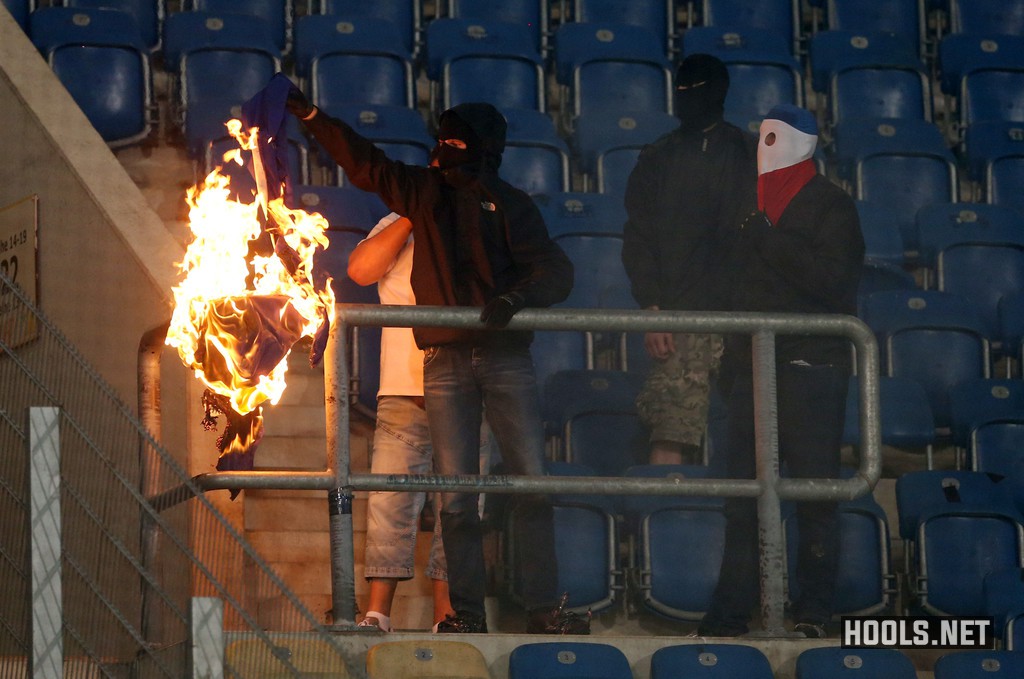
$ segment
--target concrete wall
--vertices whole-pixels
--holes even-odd
[[[0,166],[0,208],[34,194],[39,200],[38,254],[38,304],[134,411],[137,401],[137,361],[139,341],[145,331],[170,318],[170,290],[177,278],[176,265],[185,251],[146,202],[143,195],[5,8],[0,4],[0,146],[5,157]],[[184,451],[186,443],[185,398],[190,376],[172,351],[162,354],[164,438],[170,450]]]

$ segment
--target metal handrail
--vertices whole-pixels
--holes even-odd
[[[353,490],[418,491],[475,491],[491,493],[556,493],[686,495],[758,498],[762,622],[766,636],[783,636],[783,545],[780,500],[851,500],[872,491],[881,474],[881,445],[878,397],[879,361],[877,343],[871,330],[856,317],[839,315],[555,309],[525,309],[511,320],[508,330],[592,330],[645,332],[656,331],[752,335],[757,479],[650,479],[626,478],[351,474],[350,469],[349,430],[349,383],[346,342],[349,326],[481,328],[478,308],[339,304],[325,359],[325,402],[327,418],[327,470],[307,472],[281,471],[219,472],[197,476],[195,481],[202,489],[328,489],[332,580],[332,611],[335,625],[349,625],[356,615],[351,510]],[[775,380],[775,335],[844,336],[854,345],[860,391],[861,456],[858,471],[848,479],[780,479]]]

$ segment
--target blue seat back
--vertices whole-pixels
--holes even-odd
[[[541,53],[545,46],[549,23],[547,3],[540,0],[448,0],[448,13],[450,17],[475,20],[482,19],[496,20],[528,27],[534,42],[534,49]]]
[[[873,155],[924,155],[946,160],[952,164],[956,160],[940,128],[933,123],[917,118],[847,118],[833,127],[833,162],[836,172],[842,179],[855,180],[857,163]]]
[[[612,645],[600,643],[560,642],[522,644],[513,649],[509,656],[508,679],[572,679],[578,677],[587,677],[591,679],[631,679],[632,675],[628,659],[621,651]]]
[[[949,8],[951,16],[951,29],[958,33],[1024,35],[1024,3],[1020,0],[949,0]]]
[[[885,376],[878,377],[881,439],[883,444],[905,448],[925,447],[936,439],[935,423],[927,392],[920,383],[910,378]],[[843,440],[845,444],[861,445],[859,379],[854,375],[850,380],[847,396]]]
[[[312,186],[296,186],[293,191],[293,203],[288,207],[299,208],[324,215],[332,230],[362,231],[368,233],[384,216],[388,215],[390,211],[376,194],[363,191],[354,187]]]
[[[917,674],[914,664],[909,657],[898,650],[885,648],[848,649],[837,646],[826,646],[804,650],[797,656],[795,671],[795,679],[916,679]]]
[[[977,70],[963,77],[960,100],[961,108],[960,123],[964,126],[983,121],[1001,121],[1024,122],[1024,68],[1010,70]]]
[[[670,0],[574,0],[573,12],[574,20],[580,22],[600,23],[605,22],[638,26],[644,28],[657,38],[663,53],[669,54],[675,25],[674,6]]]
[[[1024,215],[1024,194],[1018,190],[1024,180],[1024,157],[1003,157],[992,162],[987,169],[985,180],[986,192],[986,200],[990,203],[1012,209]]]
[[[523,143],[507,143],[502,158],[500,174],[505,181],[530,194],[547,194],[567,190],[569,177],[567,152],[556,147]]]
[[[28,32],[30,15],[35,11],[35,5],[34,0],[3,0],[3,3],[14,19],[22,29],[23,31]]]
[[[938,258],[938,271],[937,278],[939,289],[962,296],[975,305],[985,322],[988,337],[995,339],[999,337],[999,323],[998,304],[1003,297],[1024,291],[1024,244],[963,243],[951,245],[940,251]]]
[[[952,388],[949,394],[951,435],[953,443],[957,446],[966,449],[969,445],[971,432],[974,427],[987,419],[1008,415],[1024,410],[1024,382],[1012,379],[980,378],[959,383]]]
[[[931,120],[931,103],[930,85],[922,71],[915,67],[857,66],[838,71],[832,75],[830,85],[830,116],[834,124],[848,118],[905,118]]]
[[[400,56],[396,55],[335,52],[322,55],[313,59],[310,78],[312,102],[326,110],[349,104],[360,104],[409,107],[413,102],[411,68],[409,62]]]
[[[730,77],[730,86],[725,103],[725,119],[740,128],[756,134],[765,115],[775,106],[779,104],[802,105],[803,99],[801,75],[793,66],[783,63],[748,63],[737,62],[726,64]]]
[[[598,111],[580,116],[576,119],[571,139],[572,145],[580,160],[582,172],[592,177],[597,176],[599,160],[606,154],[616,149],[626,149],[637,150],[678,128],[679,121],[675,116],[663,111]]]
[[[581,370],[589,367],[584,333],[576,331],[536,331],[534,335],[531,351],[538,388],[543,389],[550,376],[562,370]]]
[[[1005,416],[991,419],[978,423],[972,431],[969,448],[971,456],[971,468],[977,471],[1008,476],[1013,473],[1015,465],[1024,459],[1024,410],[1020,410],[1015,416]]]
[[[596,308],[599,304],[599,296],[606,287],[617,282],[625,282],[627,278],[621,264],[622,238],[614,235],[564,235],[555,239],[574,265],[574,287],[567,299],[556,306],[568,308]]]
[[[973,181],[984,182],[989,164],[999,159],[1004,158],[1024,157],[1024,127],[1019,123],[996,121],[975,123],[968,126],[964,134],[964,148],[969,176]]]
[[[197,11],[171,13],[164,22],[164,66],[172,74],[180,74],[182,58],[191,52],[199,50],[218,50],[259,53],[265,54],[267,59],[280,61],[281,52],[272,39],[270,28],[265,20],[252,15],[231,13],[213,13]]]
[[[926,267],[936,267],[938,253],[949,247],[968,244],[1007,245],[1024,246],[1024,217],[1010,209],[994,205],[974,203],[938,203],[924,206],[918,212],[915,219],[918,234],[919,252],[919,262]]]
[[[968,651],[950,652],[937,659],[934,666],[934,679],[1002,679],[1006,677],[1024,676],[1024,655],[1006,650],[985,650],[983,651]]]
[[[743,0],[704,0],[702,11],[703,21],[705,25],[756,29],[782,36],[789,44],[795,44],[794,40],[798,33],[797,23],[798,9],[790,0],[772,0],[754,3]]]
[[[166,12],[166,5],[164,0],[64,0],[63,6],[75,8],[114,9],[128,13],[134,18],[144,44],[151,52],[159,48],[162,40],[162,25]],[[28,5],[28,3],[19,3],[12,3],[18,5]]]
[[[746,679],[772,679],[773,675],[771,666],[766,656],[757,647],[740,644],[708,644],[703,643],[660,647],[651,657],[650,679],[679,679],[683,677],[691,677],[695,679],[711,679],[715,677],[742,677]]]
[[[664,616],[679,620],[700,620],[709,608],[722,564],[726,520],[723,510],[715,507],[694,507],[658,510],[642,520],[640,539],[640,566],[646,577],[642,598],[646,607]]]
[[[915,51],[920,51],[924,34],[924,18],[920,13],[918,0],[827,0],[826,13],[828,20],[828,29],[861,32],[887,33],[908,44],[912,45]]]
[[[233,13],[240,13],[260,18],[266,23],[272,39],[279,50],[283,53],[288,53],[291,49],[294,19],[294,9],[292,0],[247,0],[243,4],[233,0],[186,0],[186,5],[189,9],[216,14]]]
[[[300,78],[308,77],[314,58],[337,52],[389,55],[407,60],[411,59],[411,53],[402,39],[399,27],[387,20],[364,15],[348,16],[313,14],[300,17],[296,22],[294,55],[296,75]]]
[[[1011,483],[1000,477],[981,472],[964,470],[919,470],[902,474],[897,480],[895,490],[900,538],[910,541],[916,540],[919,527],[925,517],[937,512],[947,512],[961,509],[980,508],[1013,516],[1015,512]]]
[[[945,35],[939,43],[938,52],[939,83],[942,91],[947,94],[955,96],[959,94],[963,78],[972,72],[984,69],[1024,68],[1024,36],[1014,35],[1002,35],[992,32],[966,33]]]
[[[443,79],[445,92],[443,106],[447,108],[469,102],[482,102],[491,103],[500,110],[522,108],[543,111],[546,106],[545,102],[543,74],[539,65],[533,57],[509,56],[468,55],[452,59],[445,67]]]
[[[848,30],[836,29],[816,33],[810,37],[809,49],[812,79],[812,87],[823,94],[828,91],[832,75],[846,69],[882,65],[922,68],[916,39],[910,40],[899,34],[875,30]]]
[[[348,18],[358,16],[386,20],[398,27],[405,49],[414,54],[418,51],[416,37],[421,28],[421,3],[404,0],[376,0],[370,3],[363,0],[319,0],[319,13]]]
[[[994,617],[994,631],[997,638],[1003,639],[1005,648],[1009,648],[1008,641],[1005,635],[1005,628],[1008,615],[1024,612],[1024,569],[1018,566],[994,571],[985,576],[983,587],[986,603],[985,614]]]
[[[892,219],[888,210],[882,204],[861,200],[857,200],[856,205],[861,229],[865,244],[865,259],[885,262],[895,265],[900,265],[904,263],[904,256],[902,236],[897,223]]]
[[[600,234],[621,236],[627,217],[622,201],[616,197],[602,194],[582,192],[560,192],[536,197],[535,200],[545,221],[550,236],[555,239],[567,235],[593,235]]]

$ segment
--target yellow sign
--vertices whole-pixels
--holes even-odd
[[[9,347],[17,346],[36,338],[38,334],[35,316],[26,304],[37,305],[37,257],[38,196],[32,195],[0,209],[0,273],[3,277],[0,281],[0,340]],[[18,292],[12,289],[12,285],[18,287]]]

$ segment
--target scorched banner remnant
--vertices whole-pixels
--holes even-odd
[[[189,224],[193,238],[180,265],[184,278],[173,290],[175,306],[166,342],[176,348],[182,360],[208,388],[203,400],[207,415],[205,426],[216,426],[216,413],[225,414],[229,422],[217,445],[220,452],[217,470],[252,469],[254,450],[262,435],[262,403],[276,404],[284,391],[288,356],[295,343],[306,337],[312,339],[311,364],[320,361],[334,314],[335,300],[329,278],[319,286],[314,283],[314,252],[327,247],[327,222],[321,215],[285,207],[281,179],[267,183],[265,176],[257,184],[269,193],[245,203],[232,197],[229,178],[216,169],[201,184],[188,190]],[[259,128],[242,129],[241,121],[231,120],[227,125],[241,146],[259,156]],[[225,160],[242,161],[238,150]],[[254,164],[260,169],[266,162]]]

